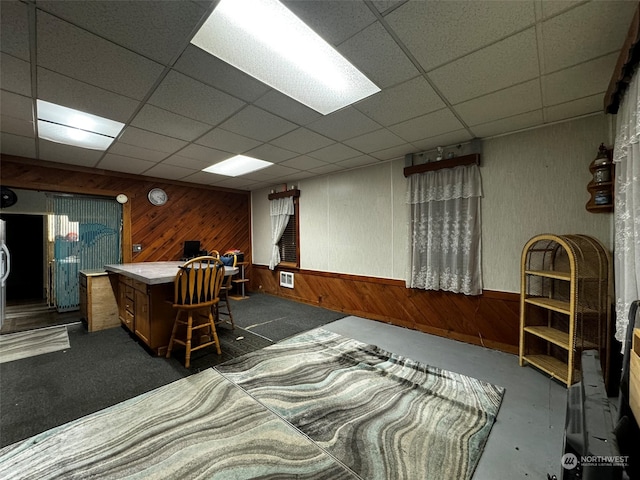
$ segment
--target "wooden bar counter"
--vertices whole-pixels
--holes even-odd
[[[164,355],[167,348],[176,312],[173,308],[172,303],[174,292],[174,280],[179,268],[186,262],[182,261],[166,261],[164,262],[146,262],[105,265],[118,305],[118,314],[121,323],[139,338],[154,352],[159,355]],[[239,269],[235,267],[225,267],[225,275],[235,275]]]

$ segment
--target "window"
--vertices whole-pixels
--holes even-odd
[[[280,264],[285,264],[293,266],[299,266],[299,206],[298,198],[294,198],[294,214],[290,216],[289,221],[281,238],[278,244],[281,259]]]
[[[480,213],[482,192],[480,171],[476,164],[471,164],[410,175],[406,201],[410,206],[411,223],[410,228],[410,267],[408,272],[407,287],[431,290],[441,290],[470,295],[482,294],[481,254],[481,228]]]

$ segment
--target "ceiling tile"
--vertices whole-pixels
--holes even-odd
[[[543,97],[544,106],[548,106],[591,95],[598,93],[604,93],[608,86],[610,78],[618,57],[618,53],[609,55],[563,70],[547,75],[542,77]]]
[[[189,41],[193,30],[205,12],[203,7],[192,2],[120,0],[115,5],[113,0],[97,0],[82,2],[50,0],[46,1],[38,0],[37,6],[86,30],[166,65]],[[167,22],[170,18],[170,29]]]
[[[309,170],[312,172],[318,175],[322,175],[326,174],[333,173],[340,171],[345,170],[345,167],[336,163],[337,164],[329,164],[311,169]]]
[[[232,153],[227,152],[195,144],[190,144],[178,152],[181,157],[185,157],[200,160],[206,163],[208,166],[218,162],[233,157]]]
[[[381,128],[381,125],[367,117],[353,107],[348,107],[325,116],[306,126],[311,129],[328,137],[337,141],[341,141],[361,135]]]
[[[540,82],[536,79],[483,96],[454,106],[456,111],[467,125],[475,125],[492,121],[541,108],[542,104]]]
[[[95,167],[97,163],[104,153],[103,151],[91,150],[82,148],[48,141],[39,138],[39,159],[46,160],[62,163],[90,167]]]
[[[441,146],[445,147],[448,146],[455,145],[467,142],[472,139],[471,134],[465,129],[450,132],[425,139],[414,143],[415,147],[417,147],[417,152],[427,152],[431,150],[435,151],[436,147]],[[416,151],[412,152],[405,152],[408,153],[416,153]],[[435,155],[431,158],[435,160]]]
[[[246,188],[256,184],[258,182],[242,177],[234,177],[228,178],[213,183],[213,185],[219,186],[223,186],[227,188],[245,189]]]
[[[485,48],[429,73],[429,77],[433,80],[437,88],[454,104],[516,84],[538,77],[538,64],[535,29],[532,28]],[[523,2],[512,2],[518,4]]]
[[[169,136],[177,137],[183,140],[191,141],[205,133],[211,128],[210,126],[196,121],[161,109],[147,104],[140,111],[132,121],[131,125]]]
[[[327,163],[317,159],[307,156],[298,156],[298,157],[279,163],[281,165],[298,169],[304,170],[308,170],[322,166],[326,165]]]
[[[285,160],[295,157],[298,153],[286,150],[276,146],[268,144],[262,144],[262,145],[245,153],[247,156],[275,163],[280,163]]]
[[[144,97],[163,70],[162,66],[130,51],[43,12],[38,12],[38,65],[96,86],[140,100]]]
[[[364,113],[382,125],[387,126],[444,108],[445,104],[425,79],[421,76],[401,84],[382,91],[356,104],[355,108]]]
[[[97,168],[134,174],[141,174],[157,164],[155,162],[118,155],[107,153],[97,166]]]
[[[3,52],[26,61],[30,61],[28,18],[28,8],[26,4],[21,2],[9,0],[4,0],[0,2],[0,50]]]
[[[380,13],[384,13],[393,7],[403,3],[408,0],[373,0],[371,2]]]
[[[412,144],[405,143],[391,148],[387,148],[370,153],[370,157],[371,156],[379,160],[390,160],[404,157],[408,153],[414,152],[416,148]]]
[[[381,24],[377,22],[352,37],[338,47],[339,52],[348,59],[364,74],[379,87],[385,88],[415,77],[420,73],[417,69]]]
[[[245,105],[242,101],[172,70],[163,80],[150,98],[149,103],[181,115],[212,125],[216,125],[226,119]]]
[[[163,178],[170,179],[182,179],[191,175],[197,172],[198,170],[177,166],[161,163],[162,164],[157,164],[145,171],[145,175],[153,177]]]
[[[595,1],[589,2],[546,21],[542,25],[543,73],[556,71],[620,49],[624,41],[629,26],[630,20],[638,6],[637,2],[623,1]],[[599,31],[596,36],[593,31]],[[557,48],[560,44],[564,48]]]
[[[188,176],[181,179],[184,181],[208,185],[212,185],[216,182],[219,182],[232,177],[224,176],[202,171],[198,171]]]
[[[441,1],[433,2],[407,2],[386,16],[386,20],[423,67],[427,71],[488,45],[535,23],[534,2],[500,1],[453,2]]]
[[[284,0],[283,3],[298,17],[326,41],[334,46],[339,44],[375,21],[376,18],[363,2],[327,0],[320,1],[298,1]]]
[[[155,150],[171,154],[188,144],[185,141],[166,136],[129,126],[125,128],[123,133],[118,140],[119,142],[140,147],[152,148]]]
[[[12,155],[30,158],[36,158],[36,151],[35,144],[36,140],[33,138],[29,138],[4,132],[0,132],[0,153],[7,155]]]
[[[389,129],[407,142],[414,142],[445,133],[461,129],[463,126],[449,109],[444,109],[389,127]]]
[[[546,122],[550,122],[562,120],[579,116],[596,112],[600,112],[604,111],[603,98],[602,94],[598,94],[544,108],[544,118]]]
[[[378,163],[377,159],[371,156],[367,155],[363,155],[338,162],[337,164],[346,168],[353,168]]]
[[[280,165],[273,165],[243,176],[245,178],[257,181],[266,181],[272,179],[278,178],[283,176],[297,173],[297,170],[293,168]]]
[[[38,98],[53,103],[124,123],[127,122],[138,106],[139,102],[130,98],[84,83],[42,68],[38,68],[37,82],[38,86]]]
[[[269,91],[269,87],[263,83],[193,45],[189,45],[175,64],[174,69],[222,91],[248,102],[253,102]]]
[[[271,143],[286,149],[299,153],[306,153],[330,145],[334,142],[326,137],[305,128],[299,128],[271,141]]]
[[[31,96],[31,76],[29,63],[12,56],[2,53],[0,56],[0,84],[2,89],[27,96]]]
[[[163,164],[181,167],[193,170],[199,171],[210,166],[216,162],[208,160],[198,159],[185,157],[178,154],[176,154],[169,157],[161,162]]]
[[[157,162],[167,157],[167,153],[131,145],[120,142],[114,142],[108,150],[109,153],[124,156]]]
[[[345,141],[344,143],[355,149],[365,153],[369,153],[383,149],[386,147],[395,147],[406,143],[403,139],[386,129],[382,129]]]
[[[220,126],[224,129],[258,140],[265,141],[269,141],[296,128],[297,125],[253,106],[249,106],[236,114]]]
[[[220,128],[217,128],[197,139],[196,143],[221,150],[238,154],[243,153],[261,144],[261,142],[228,131]]]
[[[29,121],[5,115],[0,115],[0,131],[20,136],[34,138],[35,134],[34,125],[33,121]]]
[[[472,127],[472,130],[476,137],[480,138],[503,134],[542,124],[543,120],[542,110],[538,110],[495,121]]]
[[[0,89],[0,104],[2,107],[2,114],[18,119],[25,120],[33,123],[33,103],[31,98],[6,91]]]
[[[337,143],[315,151],[307,155],[330,163],[333,163],[350,158],[361,155],[361,152],[342,144]]]
[[[574,7],[580,4],[584,3],[584,0],[548,0],[541,2],[542,12],[543,18],[547,18]]]
[[[299,125],[305,125],[323,116],[318,112],[275,90],[271,90],[254,103],[255,105]]]

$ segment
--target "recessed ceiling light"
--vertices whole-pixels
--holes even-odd
[[[203,171],[234,177],[257,171],[272,165],[273,163],[242,155],[238,155],[205,168]]]
[[[49,141],[97,150],[106,150],[123,128],[125,124],[105,118],[37,99],[38,117],[38,131],[39,137]]]
[[[287,95],[323,114],[328,114],[380,91],[378,87],[295,15],[277,0],[221,0],[210,16],[192,39],[191,43]]]

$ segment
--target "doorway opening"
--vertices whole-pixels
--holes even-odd
[[[47,279],[46,244],[46,216],[42,214],[31,214],[7,213],[3,212],[0,216],[6,223],[6,244],[11,254],[11,271],[6,282],[6,302],[5,317],[0,333],[11,333],[56,325],[71,323],[79,321],[79,312],[74,312],[74,315],[64,314],[59,314],[53,306],[48,302],[46,285]]]

